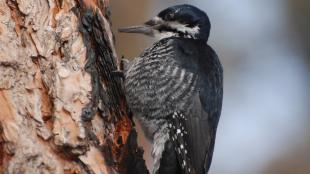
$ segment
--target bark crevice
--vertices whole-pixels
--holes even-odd
[[[136,141],[137,137],[131,121],[128,115],[128,110],[122,86],[122,79],[112,74],[118,69],[118,61],[113,42],[113,36],[108,19],[108,10],[104,9],[102,1],[87,0],[83,1],[35,0],[24,1],[18,0],[0,0],[0,90],[0,173],[96,173],[147,173],[143,158],[143,151],[138,148]]]

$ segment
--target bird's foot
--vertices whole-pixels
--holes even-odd
[[[117,77],[122,79],[123,81],[125,78],[124,71],[120,70],[114,70],[116,71],[112,71],[112,73],[111,73],[113,77]]]
[[[127,71],[130,67],[132,65],[132,61],[131,61],[128,59],[124,58],[124,57],[123,55],[120,63],[121,67],[122,70]]]

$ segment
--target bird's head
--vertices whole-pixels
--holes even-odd
[[[209,36],[210,30],[210,22],[208,17],[205,12],[191,5],[183,4],[185,5],[178,5],[170,7],[162,11],[156,16],[142,25],[122,28],[119,29],[119,32],[134,33],[143,33],[143,34],[161,39],[174,36],[175,37],[179,37],[197,39],[207,41]]]

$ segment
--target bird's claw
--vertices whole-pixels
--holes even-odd
[[[122,78],[123,81],[125,78],[124,72],[120,70],[114,70],[116,71],[112,71],[112,76],[114,77],[118,77]]]

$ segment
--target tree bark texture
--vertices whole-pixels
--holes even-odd
[[[50,173],[54,174],[75,173],[107,174],[112,173],[148,173],[142,158],[143,151],[137,147],[136,139],[137,135],[128,116],[127,107],[122,87],[122,79],[112,73],[119,69],[108,14],[103,1],[96,0],[0,0],[0,173],[16,174],[23,173],[35,174],[40,173]]]

